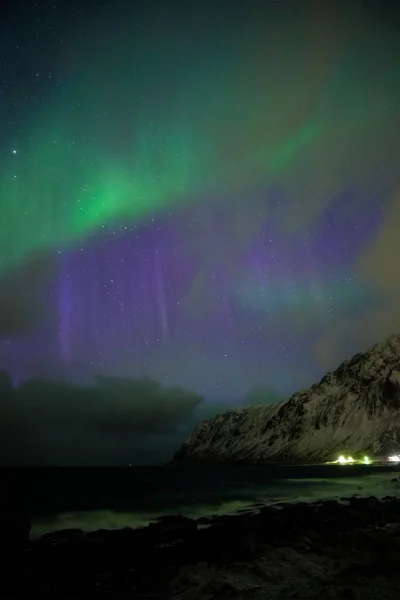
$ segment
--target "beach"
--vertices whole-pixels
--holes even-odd
[[[77,528],[51,533],[33,541],[21,540],[21,546],[7,549],[7,568],[2,577],[3,598],[66,598],[118,598],[198,600],[226,599],[231,598],[261,600],[268,599],[295,598],[307,600],[321,598],[368,600],[375,598],[386,600],[398,600],[400,589],[400,499],[394,496],[379,500],[374,497],[360,498],[354,497],[310,503],[283,504],[273,507],[255,505],[237,514],[195,520],[178,515],[166,516],[144,528],[96,531],[87,533]],[[25,530],[14,521],[14,526],[20,533]]]
[[[228,598],[259,600],[337,598],[398,600],[400,589],[400,477],[398,469],[330,470],[325,468],[247,468],[221,471],[191,471],[191,476],[176,472],[167,476],[167,469],[150,477],[150,471],[136,470],[129,497],[127,485],[133,473],[110,471],[108,481],[103,470],[93,474],[86,487],[66,489],[79,476],[70,472],[57,480],[47,472],[36,478],[37,486],[31,488],[32,494],[22,499],[22,492],[30,481],[26,474],[8,474],[8,482],[20,480],[20,501],[2,510],[3,544],[7,561],[3,562],[2,588],[4,598],[114,598],[205,600]],[[103,479],[103,489],[96,506],[86,491],[96,492],[95,480]],[[47,489],[47,505],[40,506],[40,499]],[[162,491],[161,478],[170,483]],[[181,489],[175,488],[180,477]]]

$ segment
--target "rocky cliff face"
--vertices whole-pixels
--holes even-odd
[[[200,424],[175,455],[174,462],[197,461],[233,462],[237,461],[256,462],[268,461],[307,462],[335,460],[340,453],[377,456],[400,452],[400,334],[396,334],[343,363],[334,371],[329,373],[318,383],[303,391],[296,393],[287,401],[270,407],[258,406],[229,411]]]

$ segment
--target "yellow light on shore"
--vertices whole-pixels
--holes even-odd
[[[400,455],[391,455],[393,456],[389,456],[388,459],[391,462],[400,462]]]
[[[336,462],[340,464],[345,464],[354,463],[354,459],[350,456],[346,458],[344,455],[341,455]]]
[[[355,459],[351,456],[347,456],[342,454],[335,460],[325,463],[326,464],[338,464],[342,465],[351,464],[356,464],[371,465],[375,461],[366,455],[362,457]],[[395,462],[400,461],[400,457],[394,456],[387,459]]]

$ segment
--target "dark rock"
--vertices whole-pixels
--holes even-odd
[[[350,507],[354,509],[359,511],[368,510],[372,510],[376,509],[380,506],[380,502],[374,497],[359,498],[354,496],[349,501]]]
[[[101,540],[106,541],[111,541],[111,539],[113,543],[123,543],[128,542],[135,538],[137,534],[137,531],[129,527],[124,528],[115,530],[109,530],[103,529],[87,534],[91,539],[97,539],[97,541]]]
[[[163,515],[157,518],[158,521],[165,524],[172,526],[181,526],[182,524],[186,524],[190,522],[193,522],[193,519],[184,516],[179,514],[175,515]]]
[[[62,542],[70,540],[75,540],[81,538],[85,536],[83,530],[74,528],[69,529],[65,529],[45,534],[39,539],[43,543],[53,543]]]
[[[23,514],[3,513],[0,516],[0,533],[1,547],[10,552],[22,550],[28,543],[31,526],[28,520]]]
[[[127,528],[117,531],[102,530],[88,534],[79,530],[65,530],[46,535],[41,540],[29,542],[24,551],[14,555],[14,576],[1,580],[5,598],[91,598],[104,597],[116,599],[128,597],[147,598],[209,598],[204,589],[225,590],[237,598],[247,598],[261,590],[268,590],[268,597],[275,600],[279,597],[319,598],[326,586],[338,585],[336,598],[350,598],[354,583],[367,577],[379,577],[379,597],[388,600],[399,596],[385,595],[384,581],[397,582],[400,557],[400,499],[393,497],[380,501],[373,497],[361,498],[351,497],[347,506],[331,500],[308,505],[304,503],[289,505],[284,508],[261,507],[259,513],[194,520],[176,515],[162,517],[156,524],[137,530]],[[304,585],[305,595],[296,595]],[[198,528],[199,520],[208,528]],[[204,587],[201,593],[199,586],[204,579]],[[189,590],[187,595],[179,596],[185,589]],[[400,585],[391,583],[398,592]],[[173,591],[175,583],[180,588]]]
[[[213,521],[213,519],[208,517],[201,517],[197,519],[195,521],[197,525],[211,525],[211,524]]]
[[[173,516],[164,516],[157,520],[158,522],[149,524],[148,529],[149,535],[150,533],[155,544],[169,544],[175,541],[175,540],[184,539],[193,535],[197,532],[197,525],[195,520],[182,516],[171,515]]]
[[[12,581],[19,576],[18,571],[23,555],[23,550],[27,547],[29,542],[30,524],[28,520],[24,515],[18,514],[2,513],[0,516],[0,548],[1,552],[0,565],[0,580],[8,581]]]

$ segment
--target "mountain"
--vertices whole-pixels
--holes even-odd
[[[320,382],[303,391],[297,392],[288,400],[272,406],[252,406],[226,412],[199,424],[174,457],[173,462],[284,462],[317,462],[335,460],[339,454],[378,456],[400,452],[400,334],[396,334],[342,363],[336,370],[325,375]]]

